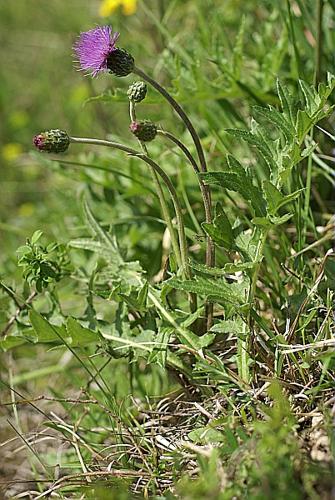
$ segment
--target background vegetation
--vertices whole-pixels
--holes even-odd
[[[334,223],[333,114],[334,60],[334,1],[302,0],[279,2],[272,0],[151,0],[138,2],[136,12],[126,16],[120,6],[103,19],[99,14],[102,2],[89,0],[17,0],[0,2],[1,104],[1,141],[0,266],[1,396],[0,457],[1,485],[5,498],[43,498],[51,493],[62,498],[288,498],[332,498],[334,452],[334,299],[335,267],[332,249]],[[191,263],[195,278],[186,282],[177,275],[169,238],[149,172],[135,159],[101,148],[72,146],[65,156],[42,155],[32,150],[32,136],[45,129],[61,128],[76,136],[107,138],[138,147],[129,130],[127,87],[135,78],[116,79],[107,74],[94,81],[75,71],[71,47],[78,33],[96,25],[110,23],[120,34],[120,44],[134,55],[137,65],[165,85],[189,113],[201,137],[211,174],[202,178],[212,186],[217,219],[210,227],[202,226],[204,218],[197,178],[178,150],[161,138],[149,144],[149,152],[168,173],[182,202]],[[147,98],[138,108],[138,117],[151,119],[180,138],[193,151],[191,139],[178,119],[155,91],[150,89]],[[202,302],[209,297],[216,304],[213,329],[197,338],[191,325],[204,315]],[[206,230],[217,245],[216,270],[210,271],[203,266]],[[190,317],[186,292],[198,293],[199,310]]]

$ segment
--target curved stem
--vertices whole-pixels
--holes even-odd
[[[177,265],[180,269],[182,266],[180,251],[178,243],[175,234],[175,230],[174,230],[167,203],[165,199],[164,193],[159,180],[157,172],[151,167],[150,168],[152,177],[157,193],[160,203],[164,220],[165,220],[170,235],[172,247],[176,258]],[[130,101],[129,108],[129,112],[131,121],[134,122],[136,121],[136,117],[135,104],[133,101]],[[143,153],[147,156],[149,156],[145,143],[139,140],[139,143],[142,149]]]
[[[198,155],[202,171],[205,172],[207,171],[207,167],[205,158],[202,146],[198,135],[193,125],[181,106],[175,100],[159,83],[144,72],[140,69],[135,66],[132,73],[136,74],[142,78],[155,88],[171,105],[175,110],[185,124],[191,135],[193,139]]]
[[[182,267],[182,273],[187,279],[191,278],[191,270],[188,261],[188,253],[183,219],[182,212],[178,197],[174,187],[168,176],[161,167],[148,156],[122,144],[111,141],[103,140],[92,138],[88,138],[70,137],[70,143],[87,144],[109,147],[120,150],[132,156],[137,157],[149,165],[162,179],[170,193],[175,209],[178,226],[178,231],[180,243],[180,247]]]
[[[196,148],[199,160],[202,173],[207,171],[206,160],[200,140],[199,136],[192,123],[183,109],[175,99],[170,95],[168,91],[152,78],[143,71],[135,66],[132,72],[137,75],[154,87],[169,103],[180,117],[189,131],[191,135]],[[215,248],[212,239],[207,237],[206,260],[206,265],[212,268],[215,264]],[[207,324],[207,328],[209,329],[213,322],[213,303],[208,303],[206,308]],[[203,187],[204,197],[206,198],[206,202],[209,208],[210,215],[212,211],[211,191],[209,186],[205,185]]]
[[[185,145],[183,142],[182,142],[176,137],[171,133],[164,130],[158,129],[157,134],[165,137],[178,146],[182,151],[189,161],[192,166],[194,170],[197,175],[200,171],[200,170],[193,156],[189,150]]]
[[[323,44],[323,36],[322,27],[324,4],[324,0],[317,0],[316,25],[317,23],[316,30],[316,38],[315,61],[315,67],[314,84],[317,85],[319,84],[322,78],[322,66]]]
[[[172,134],[162,130],[158,130],[158,134],[167,138],[181,149],[193,168],[196,174],[200,172],[199,168],[193,156],[185,144]],[[212,223],[211,193],[209,189],[201,179],[197,175],[203,200],[206,223]],[[215,249],[213,241],[208,234],[206,237],[207,246],[206,244],[206,265],[212,268],[215,264]],[[213,322],[213,303],[208,302],[206,306],[207,327],[208,331],[211,327]]]
[[[163,130],[158,130],[157,133],[162,136],[166,137],[180,148],[187,158],[192,166],[196,174],[200,172],[199,168],[192,155],[188,148],[176,137],[172,134]],[[207,223],[211,223],[212,219],[211,206],[209,202],[206,190],[206,186],[202,180],[198,178],[201,192],[202,193],[203,201],[205,212],[205,218]]]

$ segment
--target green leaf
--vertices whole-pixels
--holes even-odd
[[[10,335],[5,338],[0,340],[0,349],[1,349],[6,352],[8,350],[23,344],[27,342],[27,341],[24,337],[20,336],[10,336]]]
[[[216,298],[216,299],[229,302],[237,306],[245,303],[247,290],[249,285],[249,281],[246,277],[239,283],[229,283],[224,279],[217,279],[214,281],[207,278],[197,277],[192,280],[188,280],[182,281],[176,278],[172,278],[166,282],[167,285],[180,290],[191,292],[208,297],[210,299]]]
[[[137,300],[139,309],[145,309],[146,307],[148,295],[149,285],[148,281],[146,281],[139,291],[138,294]]]
[[[39,230],[38,230],[34,232],[31,238],[31,242],[33,245],[36,244],[39,239],[40,239],[43,234],[43,232]]]
[[[235,263],[226,263],[223,267],[223,273],[227,274],[228,273],[234,273],[254,268],[255,267],[255,263],[251,262],[237,262]]]
[[[271,214],[275,214],[278,209],[284,198],[284,197],[280,191],[268,180],[264,180],[262,183],[262,187],[265,197],[267,203],[268,211]]]
[[[216,336],[215,333],[207,333],[198,338],[201,348],[205,348],[212,344]]]
[[[294,108],[293,99],[287,87],[284,87],[279,80],[278,78],[277,81],[277,91],[281,104],[284,116],[285,116],[293,126],[294,123]]]
[[[224,320],[212,326],[210,330],[211,332],[229,334],[233,334],[239,336],[243,331],[244,327],[244,323],[242,319],[238,316],[233,320]]]
[[[289,142],[293,141],[295,136],[295,130],[292,124],[287,120],[283,114],[277,111],[274,107],[270,106],[267,108],[260,107],[254,105],[253,110],[256,114],[256,115],[260,116],[264,118],[269,122],[276,126],[282,133],[286,140]]]
[[[308,113],[312,115],[319,109],[322,102],[320,97],[318,93],[313,86],[308,85],[307,83],[302,80],[299,80],[299,84],[304,96],[306,108]]]
[[[298,110],[297,114],[296,123],[296,130],[298,138],[299,143],[302,143],[306,135],[310,129],[313,123],[311,118],[306,111],[302,110]]]
[[[234,240],[233,230],[229,220],[224,211],[222,206],[219,202],[216,206],[215,215],[213,222],[213,224],[203,223],[202,222],[202,226],[207,233],[218,245],[222,246],[228,250],[232,248]]]
[[[286,222],[291,218],[292,218],[293,214],[289,213],[286,214],[280,217],[272,216],[270,216],[270,220],[273,225],[280,225]]]
[[[43,316],[33,309],[29,310],[29,317],[34,331],[36,335],[36,342],[41,343],[54,343],[61,344],[63,338],[68,342],[65,326],[54,325],[48,322]]]
[[[241,139],[246,142],[250,145],[256,147],[259,152],[264,159],[271,171],[276,169],[276,165],[273,157],[273,153],[267,142],[262,138],[255,135],[249,131],[238,129],[225,129],[226,132],[238,139]]]
[[[282,200],[277,208],[278,209],[287,204],[293,201],[299,197],[301,193],[306,189],[304,188],[302,188],[290,194],[284,196]]]
[[[265,228],[271,226],[271,224],[270,220],[266,217],[256,217],[252,218],[252,223],[256,226],[260,226]]]
[[[217,245],[221,246],[225,248],[230,249],[231,245],[231,241],[230,239],[226,237],[226,235],[222,230],[218,228],[213,224],[203,222],[201,225],[205,231]]]
[[[232,170],[217,172],[210,172],[197,174],[206,184],[213,185],[217,185],[229,190],[237,192],[247,201],[249,201],[256,215],[262,216],[266,214],[265,202],[259,189],[253,185],[251,179],[241,165],[234,159],[232,162],[232,157],[228,157],[229,165],[233,165],[235,172],[230,171]],[[242,169],[240,173],[236,173],[238,168]]]
[[[226,160],[227,158],[227,163],[229,167],[229,171],[236,173],[237,175],[243,179],[249,178],[248,179],[248,180],[252,180],[251,176],[248,170],[244,168],[244,167],[235,157],[231,155],[227,155]]]
[[[261,230],[249,231],[251,230],[246,230],[236,235],[235,240],[235,244],[241,254],[247,262],[255,263],[256,259],[258,241],[261,236]]]
[[[109,246],[103,245],[100,241],[96,241],[92,239],[88,238],[77,238],[69,241],[68,245],[73,248],[81,249],[90,251],[97,254],[102,257],[109,261],[112,259],[112,254]]]
[[[194,261],[191,261],[190,266],[191,264],[192,269],[194,269],[205,274],[213,276],[224,276],[226,273],[223,268],[213,267],[209,267],[204,264],[198,263]]]
[[[163,368],[165,368],[167,357],[168,345],[170,338],[174,331],[172,327],[161,327],[159,330],[157,335],[155,339],[155,344],[153,349],[148,358],[148,363],[156,363]]]
[[[83,327],[78,321],[71,317],[68,317],[66,324],[66,327],[68,335],[71,339],[71,347],[83,347],[88,345],[92,343],[97,343],[101,338],[99,333]]]
[[[188,435],[191,441],[201,444],[218,443],[222,443],[226,441],[226,438],[224,433],[209,426],[205,427],[201,427],[190,432]]]

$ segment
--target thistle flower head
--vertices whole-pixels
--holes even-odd
[[[39,134],[34,137],[33,143],[38,150],[50,153],[59,153],[64,152],[68,149],[70,142],[70,138],[66,132],[58,129],[54,129]]]
[[[84,71],[88,71],[93,77],[97,76],[100,72],[108,71],[108,59],[116,49],[116,42],[119,36],[118,32],[113,33],[111,26],[99,26],[84,33],[82,33],[74,46],[74,50],[80,64],[80,69]]]
[[[132,122],[130,125],[130,130],[140,141],[145,142],[149,142],[153,140],[156,136],[157,132],[157,127],[154,123],[149,120],[139,120],[141,121]]]
[[[147,92],[147,86],[145,82],[141,81],[138,81],[133,83],[133,84],[129,86],[127,93],[129,100],[138,103],[144,100],[146,96]]]

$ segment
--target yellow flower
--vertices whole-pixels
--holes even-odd
[[[14,161],[21,155],[22,151],[22,147],[20,144],[16,143],[8,143],[3,146],[1,153],[2,153],[2,157],[8,162],[12,162]]]
[[[19,208],[18,209],[18,215],[22,217],[28,217],[32,216],[35,211],[35,207],[33,203],[27,202],[22,204],[21,204]]]
[[[118,7],[122,7],[123,14],[127,15],[131,15],[135,13],[137,8],[137,0],[103,0],[100,6],[99,14],[103,17],[106,17],[113,13]]]

